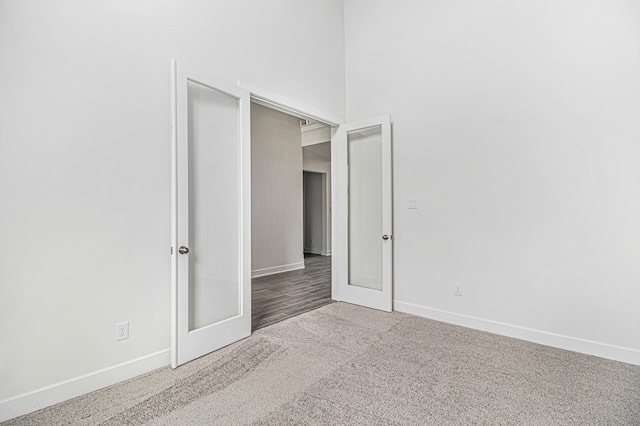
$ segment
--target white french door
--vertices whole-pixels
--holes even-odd
[[[250,263],[251,244],[250,115],[250,93],[244,89],[218,81],[210,70],[191,68],[172,60],[172,259],[172,307],[171,364],[173,368],[246,337],[251,334],[251,282]]]
[[[392,308],[392,259],[393,255],[392,232],[392,189],[391,124],[389,115],[340,125],[336,134],[339,162],[339,178],[342,182],[339,197],[341,209],[339,217],[339,238],[341,262],[339,277],[339,300],[390,312]]]

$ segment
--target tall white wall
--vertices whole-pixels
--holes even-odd
[[[239,79],[339,117],[344,117],[343,1],[339,0],[269,0],[166,1],[0,0],[0,259],[0,402],[28,392],[161,352],[167,364],[170,341],[170,202],[169,59],[215,68],[217,77],[233,83]],[[125,341],[115,343],[115,323],[130,321],[130,338]]]
[[[640,3],[634,0],[549,0],[522,2],[507,0],[473,1],[345,0],[347,119],[354,120],[387,113],[392,115],[394,147],[394,296],[396,309],[592,352],[640,364],[640,100]],[[463,297],[453,296],[453,283],[463,283]],[[418,210],[407,210],[409,197],[418,199]]]
[[[287,270],[304,268],[303,235],[303,181],[300,119],[257,104],[251,103],[252,161],[252,269],[255,275],[267,274]]]

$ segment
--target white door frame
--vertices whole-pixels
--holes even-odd
[[[347,185],[342,176],[338,177],[335,173],[338,169],[338,141],[336,136],[337,128],[344,120],[320,110],[308,106],[278,94],[243,81],[237,81],[239,86],[249,91],[252,102],[304,119],[312,120],[331,128],[331,227],[332,255],[331,259],[332,269],[332,287],[331,298],[340,302],[339,285],[341,277],[345,277],[346,266],[342,260],[343,253],[337,249],[336,242],[340,231],[337,227],[337,214],[341,211],[336,204],[341,185]]]
[[[243,81],[238,81],[238,85],[250,93],[251,101],[300,118],[312,120],[331,128],[331,218],[332,282],[331,299],[338,301],[343,300],[340,293],[340,284],[348,281],[348,257],[347,246],[344,242],[348,231],[347,226],[347,221],[340,219],[348,214],[348,200],[341,196],[348,189],[348,170],[346,166],[347,161],[345,149],[341,149],[338,127],[345,124],[345,120],[278,94]],[[384,130],[390,132],[390,123]]]

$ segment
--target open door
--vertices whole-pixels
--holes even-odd
[[[171,236],[172,302],[171,364],[173,368],[246,337],[251,334],[251,281],[250,266],[251,240],[250,225],[251,221],[250,138],[250,94],[244,89],[217,81],[209,69],[191,69],[171,61],[172,173],[172,227]]]
[[[338,144],[340,176],[343,182],[339,196],[341,208],[339,216],[341,271],[339,279],[339,300],[390,312],[392,308],[392,258],[393,254],[392,233],[392,192],[391,125],[389,115],[341,125],[337,130],[336,137]]]

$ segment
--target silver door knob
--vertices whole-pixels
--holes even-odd
[[[382,236],[382,239],[386,241],[387,239],[388,241],[390,237],[389,236],[389,235],[386,234]]]
[[[185,254],[189,253],[189,248],[185,246],[181,246],[178,251],[181,254]]]

